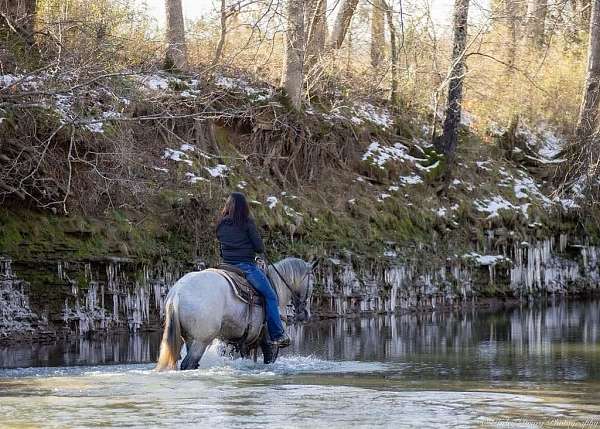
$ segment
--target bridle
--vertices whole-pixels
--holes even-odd
[[[286,280],[273,263],[265,256],[265,260],[267,264],[271,266],[290,292],[292,297],[292,303],[297,314],[306,310],[310,296],[310,284],[306,289],[306,291],[303,297],[298,293],[295,292]],[[308,269],[307,271],[300,280],[299,284],[302,284],[307,277],[313,274],[312,269]],[[270,277],[267,270],[266,269],[267,276]],[[276,293],[278,292],[274,287]]]

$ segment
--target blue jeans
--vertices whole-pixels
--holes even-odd
[[[264,297],[267,327],[272,341],[279,339],[284,334],[284,330],[279,311],[278,305],[279,305],[277,296],[268,279],[265,275],[255,264],[249,263],[235,263],[236,266],[245,272],[248,282]]]

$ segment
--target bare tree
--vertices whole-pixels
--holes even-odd
[[[467,39],[469,0],[455,0],[454,11],[454,20],[453,27],[454,35],[452,56],[449,77],[449,82],[448,97],[442,136],[436,142],[436,146],[443,154],[447,156],[449,162],[453,159],[457,144],[458,138],[458,129],[460,124],[461,116],[463,92],[463,85],[465,69],[465,52]]]
[[[171,64],[180,69],[185,69],[187,66],[187,52],[185,36],[185,31],[182,4],[182,0],[165,0],[166,14],[166,22],[167,44],[166,60],[167,64]]]
[[[324,51],[327,35],[327,18],[326,14],[327,10],[327,0],[308,0],[306,11],[308,31],[306,38],[306,62],[309,67],[316,62],[318,58]]]
[[[303,74],[305,50],[304,21],[304,0],[288,0],[286,14],[286,38],[281,86],[285,89],[290,99],[292,106],[297,109],[301,108],[304,74]]]
[[[223,54],[227,31],[227,23],[228,13],[226,4],[226,0],[221,0],[220,15],[220,35],[218,43],[216,48],[214,57],[213,58],[212,65],[216,65],[220,60]]]
[[[589,36],[587,74],[583,93],[583,97],[576,129],[576,134],[578,138],[586,138],[590,136],[596,127],[600,94],[600,1],[596,0],[592,4]]]
[[[372,5],[371,22],[371,45],[370,49],[371,59],[371,63],[374,68],[379,67],[384,58],[385,33],[384,22],[384,0],[374,0]]]
[[[350,24],[358,3],[358,0],[341,0],[339,7],[339,10],[336,16],[330,37],[328,44],[331,49],[339,49],[342,45]]]
[[[519,25],[518,22],[518,7],[517,0],[504,0],[504,7],[507,37],[508,40],[507,45],[507,50],[506,54],[507,58],[506,62],[508,66],[508,72],[512,72],[515,63],[518,40]]]
[[[381,0],[381,6],[385,9],[388,27],[390,32],[390,45],[391,67],[391,86],[390,99],[393,104],[396,104],[398,100],[398,79],[399,61],[397,41],[397,33],[393,17],[392,9],[385,0]]]
[[[531,10],[529,13],[528,22],[530,34],[536,47],[542,47],[545,42],[545,30],[546,18],[548,10],[548,4],[547,0],[534,0],[531,4]]]
[[[37,0],[0,0],[0,30],[4,29],[9,33],[16,34],[29,44],[33,44],[34,40],[34,30]]]

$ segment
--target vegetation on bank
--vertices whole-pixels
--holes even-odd
[[[289,80],[289,41],[293,28],[282,25],[280,7],[256,2],[264,17],[278,17],[268,22],[256,17],[256,10],[226,9],[219,25],[208,17],[193,24],[193,35],[185,34],[182,19],[176,21],[177,37],[167,40],[168,51],[165,57],[162,41],[154,40],[150,21],[129,5],[111,2],[30,1],[24,29],[0,25],[0,39],[9,42],[0,53],[0,173],[1,217],[0,251],[18,260],[92,260],[105,257],[122,257],[140,261],[213,262],[218,258],[213,236],[213,221],[228,191],[243,190],[249,197],[273,257],[289,253],[303,257],[351,255],[350,260],[364,266],[408,261],[437,266],[451,258],[482,265],[477,252],[494,251],[568,232],[587,244],[598,239],[596,208],[583,196],[593,182],[572,176],[564,186],[566,158],[582,80],[585,26],[555,28],[550,35],[537,28],[535,40],[517,41],[513,32],[506,62],[495,55],[511,22],[493,16],[473,34],[462,27],[457,59],[450,56],[450,36],[431,34],[430,14],[404,21],[402,13],[381,1],[340,9],[331,43],[315,54],[308,39],[301,77]],[[443,121],[443,96],[452,80],[464,79],[465,93],[451,130],[459,138],[455,153],[442,155],[435,144]],[[349,38],[377,15],[387,23],[387,29],[374,28],[371,63],[363,61],[366,40]],[[466,61],[466,70],[444,79],[445,70]],[[309,23],[326,28],[319,8]],[[5,20],[23,17],[18,9]],[[278,82],[284,68],[287,78]]]

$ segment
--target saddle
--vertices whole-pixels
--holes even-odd
[[[231,286],[234,293],[240,300],[250,305],[257,305],[262,306],[264,303],[263,298],[250,284],[245,277],[245,273],[236,266],[224,263],[220,263],[216,268],[207,269],[216,272],[225,278]]]

